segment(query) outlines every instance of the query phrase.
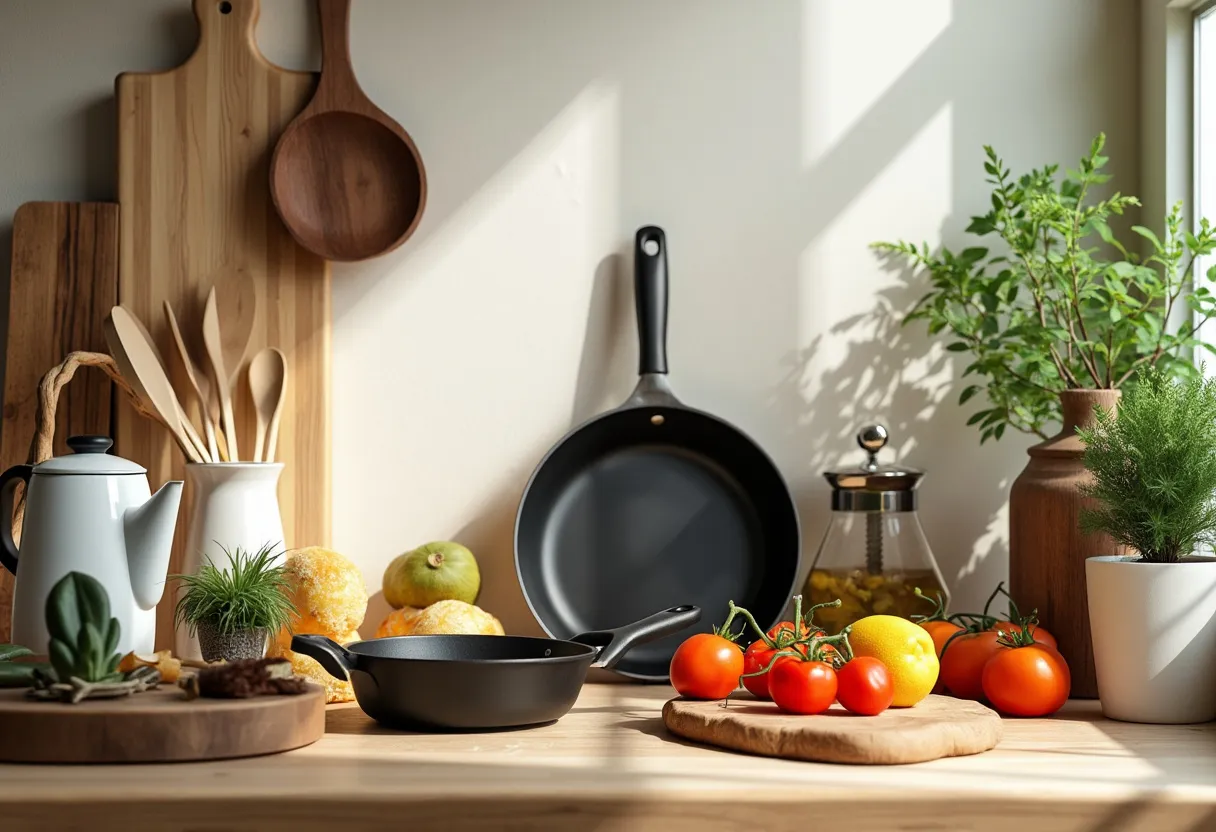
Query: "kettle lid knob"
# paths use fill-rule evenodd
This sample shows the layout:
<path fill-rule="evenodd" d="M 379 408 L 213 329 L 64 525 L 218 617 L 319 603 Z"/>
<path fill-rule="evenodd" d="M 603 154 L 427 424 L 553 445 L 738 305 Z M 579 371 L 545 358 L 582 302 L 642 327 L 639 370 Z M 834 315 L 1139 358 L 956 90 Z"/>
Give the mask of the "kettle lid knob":
<path fill-rule="evenodd" d="M 67 439 L 67 445 L 75 454 L 107 454 L 113 444 L 113 440 L 109 437 L 98 435 L 83 435 L 81 436 L 74 436 Z"/>

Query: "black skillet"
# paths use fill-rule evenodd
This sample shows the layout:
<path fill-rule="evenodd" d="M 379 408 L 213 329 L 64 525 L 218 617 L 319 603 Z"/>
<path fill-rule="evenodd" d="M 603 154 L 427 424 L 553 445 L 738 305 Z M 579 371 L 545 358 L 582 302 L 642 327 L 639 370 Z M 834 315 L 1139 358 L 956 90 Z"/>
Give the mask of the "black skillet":
<path fill-rule="evenodd" d="M 618 408 L 594 418 L 568 433 L 542 460 L 529 481 L 518 509 L 515 532 L 515 567 L 528 604 L 545 631 L 557 639 L 583 631 L 605 629 L 674 603 L 690 602 L 724 617 L 729 599 L 748 608 L 766 626 L 777 621 L 794 588 L 798 570 L 800 531 L 794 500 L 779 471 L 764 451 L 742 432 L 721 419 L 683 405 L 672 393 L 667 380 L 666 339 L 668 289 L 665 235 L 661 229 L 650 225 L 637 231 L 635 246 L 635 288 L 640 347 L 640 379 L 631 397 Z M 692 628 L 631 651 L 614 669 L 625 675 L 644 680 L 666 680 L 671 656 Z M 748 333 L 724 328 L 722 338 L 744 339 Z"/>
<path fill-rule="evenodd" d="M 702 612 L 692 605 L 668 609 L 623 627 L 579 634 L 568 640 L 510 636 L 459 635 L 427 635 L 392 637 L 352 643 L 345 648 L 322 635 L 295 635 L 290 649 L 316 659 L 328 673 L 340 679 L 350 679 L 360 708 L 369 716 L 386 726 L 400 728 L 485 729 L 523 726 L 557 720 L 574 705 L 590 666 L 611 667 L 635 645 L 678 631 L 697 622 Z"/>

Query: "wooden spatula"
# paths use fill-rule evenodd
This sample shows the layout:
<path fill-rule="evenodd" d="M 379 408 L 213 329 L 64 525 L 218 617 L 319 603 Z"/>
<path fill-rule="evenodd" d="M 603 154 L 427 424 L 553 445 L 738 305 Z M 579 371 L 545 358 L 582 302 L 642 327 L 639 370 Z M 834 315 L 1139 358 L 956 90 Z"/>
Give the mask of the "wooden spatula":
<path fill-rule="evenodd" d="M 213 286 L 208 292 L 203 317 L 203 333 L 204 345 L 212 370 L 212 379 L 219 402 L 224 432 L 228 449 L 230 461 L 239 461 L 240 457 L 237 442 L 235 421 L 228 373 L 224 359 L 222 333 L 217 306 L 216 290 Z"/>
<path fill-rule="evenodd" d="M 118 305 L 113 308 L 105 323 L 106 340 L 112 355 L 123 376 L 150 409 L 158 414 L 162 422 L 169 430 L 188 459 L 193 462 L 204 462 L 205 444 L 202 454 L 189 434 L 194 429 L 183 426 L 182 409 L 158 355 L 137 318 L 125 307 Z"/>
<path fill-rule="evenodd" d="M 186 346 L 175 315 L 167 299 L 164 303 L 164 310 L 176 349 L 191 389 L 193 391 L 203 424 L 209 454 L 213 461 L 219 460 L 220 456 L 216 438 L 216 428 L 214 423 L 218 420 L 219 408 L 212 405 L 209 379 L 195 363 Z"/>

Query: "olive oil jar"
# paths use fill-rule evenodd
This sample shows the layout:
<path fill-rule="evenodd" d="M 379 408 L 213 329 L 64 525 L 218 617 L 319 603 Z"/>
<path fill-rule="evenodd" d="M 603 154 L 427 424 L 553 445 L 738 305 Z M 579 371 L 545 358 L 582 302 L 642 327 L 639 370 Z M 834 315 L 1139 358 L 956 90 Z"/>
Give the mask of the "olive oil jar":
<path fill-rule="evenodd" d="M 859 432 L 856 440 L 868 457 L 859 468 L 824 472 L 831 487 L 831 522 L 816 554 L 803 591 L 804 602 L 819 604 L 841 599 L 841 607 L 816 610 L 815 621 L 832 635 L 858 619 L 877 613 L 907 618 L 932 612 L 933 605 L 916 595 L 917 590 L 932 599 L 950 597 L 917 517 L 918 487 L 925 473 L 909 467 L 880 465 L 877 456 L 888 441 L 888 431 L 881 425 L 868 425 Z"/>

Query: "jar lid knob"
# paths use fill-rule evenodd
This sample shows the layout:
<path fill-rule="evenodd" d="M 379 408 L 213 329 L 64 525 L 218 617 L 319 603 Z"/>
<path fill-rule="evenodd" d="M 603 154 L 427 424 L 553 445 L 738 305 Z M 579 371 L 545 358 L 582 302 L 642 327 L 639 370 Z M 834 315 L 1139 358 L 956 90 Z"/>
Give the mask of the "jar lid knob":
<path fill-rule="evenodd" d="M 859 446 L 868 453 L 868 459 L 864 466 L 867 471 L 876 471 L 879 466 L 877 458 L 878 452 L 887 444 L 889 437 L 887 429 L 881 424 L 865 425 L 858 433 L 856 439 Z"/>

